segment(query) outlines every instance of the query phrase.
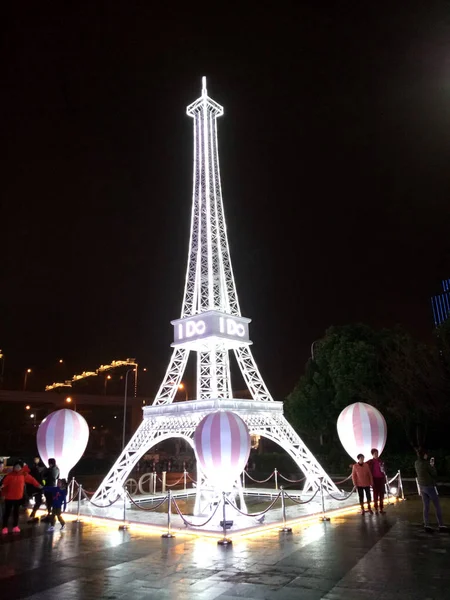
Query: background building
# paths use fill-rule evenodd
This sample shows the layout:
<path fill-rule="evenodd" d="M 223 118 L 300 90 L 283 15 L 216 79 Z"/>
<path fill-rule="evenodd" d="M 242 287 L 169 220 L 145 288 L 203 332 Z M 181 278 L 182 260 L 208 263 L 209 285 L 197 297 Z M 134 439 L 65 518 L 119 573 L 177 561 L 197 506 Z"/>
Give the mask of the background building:
<path fill-rule="evenodd" d="M 440 325 L 450 317 L 450 279 L 442 280 L 443 293 L 436 295 L 431 298 L 434 322 L 436 327 Z"/>

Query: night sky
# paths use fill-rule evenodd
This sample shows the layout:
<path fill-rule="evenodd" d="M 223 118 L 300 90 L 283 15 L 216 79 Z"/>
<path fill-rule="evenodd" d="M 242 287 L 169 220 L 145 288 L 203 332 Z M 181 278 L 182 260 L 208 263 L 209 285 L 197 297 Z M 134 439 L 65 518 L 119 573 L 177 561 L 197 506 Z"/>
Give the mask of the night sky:
<path fill-rule="evenodd" d="M 158 3 L 24 3 L 6 2 L 1 10 L 1 240 L 2 244 L 0 348 L 6 353 L 6 379 L 16 387 L 25 368 L 33 367 L 30 390 L 54 380 L 57 360 L 63 357 L 69 375 L 117 358 L 136 357 L 149 371 L 143 391 L 155 394 L 171 354 L 172 319 L 180 314 L 187 256 L 192 188 L 192 123 L 184 108 L 200 95 L 202 74 L 208 76 L 208 94 L 226 108 L 218 124 L 223 194 L 233 265 L 243 314 L 253 319 L 251 330 L 255 358 L 271 391 L 278 400 L 291 390 L 303 370 L 312 343 L 330 326 L 362 321 L 376 327 L 402 324 L 421 339 L 430 339 L 432 327 L 430 296 L 440 291 L 440 279 L 450 277 L 450 2 L 316 2 L 301 3 L 261 3 L 227 12 L 223 6 L 209 4 L 209 15 L 192 3 L 183 13 L 175 3 L 164 15 Z"/>

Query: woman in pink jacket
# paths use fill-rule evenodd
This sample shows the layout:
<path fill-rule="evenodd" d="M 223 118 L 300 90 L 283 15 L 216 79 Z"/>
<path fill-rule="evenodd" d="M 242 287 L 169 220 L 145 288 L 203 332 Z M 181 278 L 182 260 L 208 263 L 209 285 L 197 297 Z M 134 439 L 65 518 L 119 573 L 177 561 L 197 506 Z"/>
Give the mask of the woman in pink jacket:
<path fill-rule="evenodd" d="M 357 455 L 358 462 L 353 465 L 352 470 L 352 479 L 353 483 L 357 488 L 361 509 L 361 514 L 365 514 L 364 505 L 364 492 L 366 495 L 369 514 L 373 514 L 371 507 L 371 500 L 370 487 L 373 486 L 373 478 L 372 473 L 368 464 L 364 462 L 364 455 L 362 454 Z"/>

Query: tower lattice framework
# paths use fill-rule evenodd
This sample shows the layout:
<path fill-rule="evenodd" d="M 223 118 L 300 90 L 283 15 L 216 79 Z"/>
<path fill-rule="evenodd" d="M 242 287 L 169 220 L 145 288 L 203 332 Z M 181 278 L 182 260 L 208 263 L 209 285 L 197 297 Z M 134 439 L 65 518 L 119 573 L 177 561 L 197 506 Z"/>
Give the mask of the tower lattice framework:
<path fill-rule="evenodd" d="M 194 119 L 194 167 L 192 208 L 189 252 L 181 317 L 173 321 L 174 337 L 172 357 L 153 404 L 143 408 L 143 421 L 94 495 L 93 500 L 108 503 L 121 494 L 127 476 L 143 455 L 155 444 L 172 437 L 183 437 L 191 446 L 195 427 L 205 415 L 216 410 L 231 410 L 238 413 L 248 425 L 250 434 L 263 436 L 273 440 L 288 452 L 306 476 L 304 490 L 308 491 L 314 487 L 318 478 L 322 478 L 326 489 L 337 492 L 335 485 L 284 417 L 282 402 L 275 402 L 261 377 L 250 348 L 249 327 L 250 320 L 241 314 L 231 262 L 222 197 L 218 151 L 217 118 L 223 115 L 223 108 L 207 95 L 206 78 L 202 78 L 202 96 L 187 107 L 187 114 Z M 173 403 L 191 350 L 197 353 L 197 400 Z M 232 350 L 253 400 L 233 399 L 231 382 L 229 354 Z"/>

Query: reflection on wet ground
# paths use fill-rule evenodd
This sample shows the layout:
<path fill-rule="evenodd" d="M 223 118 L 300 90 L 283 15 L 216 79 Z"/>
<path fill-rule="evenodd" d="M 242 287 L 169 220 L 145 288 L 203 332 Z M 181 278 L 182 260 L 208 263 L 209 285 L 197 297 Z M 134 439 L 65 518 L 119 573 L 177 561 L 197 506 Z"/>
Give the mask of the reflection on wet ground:
<path fill-rule="evenodd" d="M 235 540 L 232 547 L 219 547 L 215 540 L 198 538 L 179 534 L 173 539 L 162 539 L 158 534 L 138 533 L 69 522 L 65 532 L 46 533 L 46 525 L 24 526 L 20 534 L 3 536 L 0 541 L 0 581 L 1 597 L 9 600 L 24 599 L 36 600 L 107 599 L 195 599 L 202 600 L 249 598 L 291 600 L 383 599 L 387 600 L 444 599 L 449 597 L 450 581 L 449 557 L 450 539 L 449 534 L 426 534 L 421 527 L 421 502 L 417 497 L 402 504 L 389 508 L 386 516 L 355 515 L 337 518 L 328 523 L 315 522 L 308 526 L 295 527 L 292 534 L 281 534 L 275 531 Z M 444 504 L 444 516 L 450 516 L 450 502 Z"/>

